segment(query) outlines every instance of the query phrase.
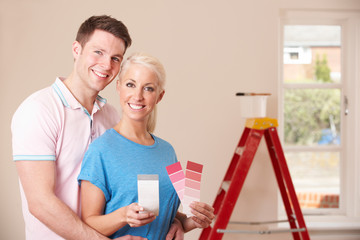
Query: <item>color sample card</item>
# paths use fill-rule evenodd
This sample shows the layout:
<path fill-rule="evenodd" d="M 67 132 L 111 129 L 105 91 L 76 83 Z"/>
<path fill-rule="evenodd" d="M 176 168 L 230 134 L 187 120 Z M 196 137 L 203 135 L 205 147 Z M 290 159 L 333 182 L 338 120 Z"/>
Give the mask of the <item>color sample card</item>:
<path fill-rule="evenodd" d="M 200 201 L 200 185 L 203 166 L 204 165 L 189 161 L 188 160 L 185 175 L 181 166 L 180 162 L 175 163 L 166 167 L 169 177 L 176 191 L 183 206 L 183 212 L 188 216 L 192 216 L 191 209 L 188 205 L 193 201 Z"/>
<path fill-rule="evenodd" d="M 200 201 L 200 192 L 201 178 L 203 167 L 203 166 L 204 165 L 189 161 L 188 160 L 187 165 L 185 172 L 185 187 L 183 203 L 183 209 L 184 213 L 188 216 L 192 216 L 191 210 L 189 206 L 189 204 L 193 201 Z"/>
<path fill-rule="evenodd" d="M 177 193 L 180 200 L 181 201 L 183 200 L 185 185 L 185 176 L 180 163 L 181 162 L 177 162 L 173 164 L 166 167 L 169 177 Z"/>
<path fill-rule="evenodd" d="M 138 204 L 143 207 L 146 211 L 150 211 L 154 213 L 157 217 L 159 214 L 159 178 L 157 174 L 153 175 L 139 175 L 137 176 L 138 182 Z"/>

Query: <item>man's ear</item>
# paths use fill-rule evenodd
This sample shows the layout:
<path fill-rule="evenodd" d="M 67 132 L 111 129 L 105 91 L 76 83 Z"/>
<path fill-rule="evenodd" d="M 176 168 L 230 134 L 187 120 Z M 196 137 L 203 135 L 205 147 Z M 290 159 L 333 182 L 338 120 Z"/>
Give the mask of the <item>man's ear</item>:
<path fill-rule="evenodd" d="M 158 99 L 157 102 L 158 103 L 161 101 L 165 93 L 165 90 L 163 90 L 160 94 Z"/>
<path fill-rule="evenodd" d="M 78 41 L 74 41 L 72 45 L 72 51 L 74 59 L 78 59 L 77 58 L 81 53 L 82 49 L 81 45 Z"/>

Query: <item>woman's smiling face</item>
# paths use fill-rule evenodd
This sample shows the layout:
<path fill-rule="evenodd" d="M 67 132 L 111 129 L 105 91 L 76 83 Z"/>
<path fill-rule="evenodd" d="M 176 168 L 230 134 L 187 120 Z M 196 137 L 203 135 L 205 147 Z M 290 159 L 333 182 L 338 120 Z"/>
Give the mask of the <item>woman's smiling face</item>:
<path fill-rule="evenodd" d="M 149 68 L 145 66 L 140 64 L 132 63 L 125 71 L 121 78 L 117 83 L 117 90 L 119 94 L 120 98 L 120 104 L 122 108 L 123 118 L 125 117 L 137 121 L 147 121 L 148 117 L 153 110 L 156 105 L 161 99 L 164 93 L 164 92 L 160 87 L 158 79 L 156 74 Z"/>

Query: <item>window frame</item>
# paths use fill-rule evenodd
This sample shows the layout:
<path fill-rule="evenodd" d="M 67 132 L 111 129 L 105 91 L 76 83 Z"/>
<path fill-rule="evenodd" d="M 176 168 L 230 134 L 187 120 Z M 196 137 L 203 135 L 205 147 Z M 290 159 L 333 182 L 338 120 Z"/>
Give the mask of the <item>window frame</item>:
<path fill-rule="evenodd" d="M 360 127 L 356 123 L 356 119 L 360 119 L 360 98 L 358 97 L 360 93 L 360 71 L 358 67 L 360 63 L 360 12 L 352 11 L 338 11 L 304 10 L 284 9 L 280 11 L 279 52 L 279 88 L 278 114 L 280 138 L 283 143 L 284 128 L 284 97 L 285 83 L 283 82 L 284 28 L 285 25 L 340 25 L 342 30 L 341 37 L 341 69 L 342 79 L 341 83 L 321 84 L 326 88 L 340 87 L 342 93 L 341 98 L 341 153 L 340 157 L 341 161 L 340 166 L 340 204 L 339 209 L 331 209 L 303 210 L 306 221 L 315 222 L 351 222 L 360 225 L 360 163 L 356 160 L 360 158 L 360 150 L 356 143 L 360 143 Z M 344 98 L 346 97 L 348 101 L 347 107 L 349 114 L 345 116 Z M 313 84 L 297 84 L 293 87 L 308 87 Z M 279 216 L 284 216 L 283 206 L 279 208 Z M 318 150 L 327 149 L 327 147 L 317 147 Z M 281 205 L 281 196 L 279 199 L 279 206 Z M 291 148 L 284 148 L 284 151 Z M 297 149 L 301 150 L 301 146 Z"/>

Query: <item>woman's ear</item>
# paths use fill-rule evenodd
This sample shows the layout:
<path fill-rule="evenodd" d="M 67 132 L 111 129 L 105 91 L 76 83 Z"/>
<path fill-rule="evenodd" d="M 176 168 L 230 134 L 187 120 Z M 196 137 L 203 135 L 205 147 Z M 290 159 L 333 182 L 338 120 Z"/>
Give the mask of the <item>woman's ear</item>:
<path fill-rule="evenodd" d="M 160 94 L 158 99 L 156 103 L 159 103 L 162 99 L 165 93 L 165 90 L 163 90 Z"/>
<path fill-rule="evenodd" d="M 116 82 L 116 90 L 118 93 L 119 95 L 120 93 L 120 85 L 121 83 L 119 78 Z"/>

